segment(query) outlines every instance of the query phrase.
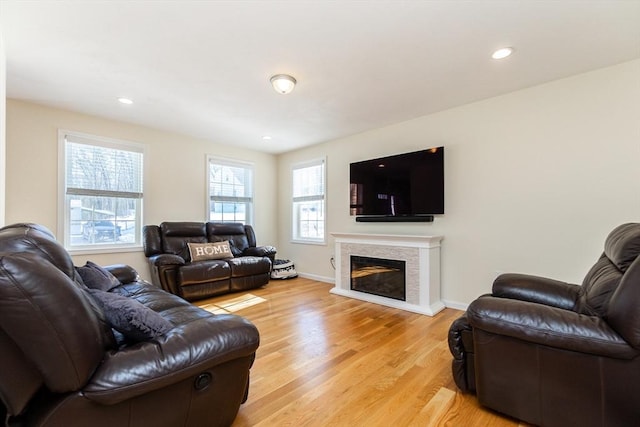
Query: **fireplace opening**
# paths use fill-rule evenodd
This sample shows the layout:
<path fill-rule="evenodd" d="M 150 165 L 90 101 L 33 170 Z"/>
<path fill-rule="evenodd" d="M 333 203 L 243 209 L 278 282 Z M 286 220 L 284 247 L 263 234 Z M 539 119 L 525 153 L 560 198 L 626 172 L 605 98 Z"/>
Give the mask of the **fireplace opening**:
<path fill-rule="evenodd" d="M 351 255 L 351 289 L 362 292 L 403 301 L 406 301 L 405 278 L 405 261 L 356 256 Z"/>

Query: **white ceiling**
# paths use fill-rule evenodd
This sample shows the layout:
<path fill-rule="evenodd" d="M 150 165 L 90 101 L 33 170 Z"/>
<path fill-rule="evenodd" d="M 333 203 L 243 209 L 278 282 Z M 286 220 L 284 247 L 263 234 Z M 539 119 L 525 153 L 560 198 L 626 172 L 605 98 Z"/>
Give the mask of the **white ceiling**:
<path fill-rule="evenodd" d="M 0 20 L 7 58 L 7 96 L 43 104 L 272 153 L 279 153 L 377 128 L 515 90 L 640 57 L 640 0 L 588 0 L 349 1 L 28 1 L 0 0 Z M 269 84 L 270 75 L 288 72 L 300 82 L 291 95 L 278 95 Z M 516 53 L 504 61 L 489 59 L 494 49 L 514 45 Z M 124 96 L 135 100 L 132 106 L 120 105 L 115 99 Z M 271 135 L 272 141 L 262 141 L 262 135 Z"/>

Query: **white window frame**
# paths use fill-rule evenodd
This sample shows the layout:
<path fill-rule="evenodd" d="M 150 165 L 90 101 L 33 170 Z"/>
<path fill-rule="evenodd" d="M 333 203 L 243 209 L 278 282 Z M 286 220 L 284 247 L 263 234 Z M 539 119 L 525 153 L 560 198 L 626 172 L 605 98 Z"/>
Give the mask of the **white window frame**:
<path fill-rule="evenodd" d="M 253 225 L 254 211 L 255 170 L 254 163 L 227 158 L 220 157 L 212 155 L 206 155 L 206 183 L 205 206 L 205 221 L 214 221 L 210 219 L 211 211 L 210 204 L 212 200 L 237 203 L 246 203 L 245 213 L 246 217 L 243 223 L 247 225 Z M 251 195 L 242 197 L 222 196 L 215 198 L 211 194 L 211 165 L 236 167 L 245 169 L 250 171 L 251 175 L 250 180 L 250 184 Z M 240 222 L 236 220 L 231 221 L 220 221 L 223 222 Z"/>
<path fill-rule="evenodd" d="M 327 206 L 326 202 L 327 198 L 327 174 L 326 159 L 324 157 L 294 164 L 291 167 L 291 196 L 292 204 L 291 229 L 292 235 L 291 242 L 296 243 L 325 245 L 327 238 Z M 317 238 L 301 236 L 301 220 L 298 213 L 297 203 L 312 201 L 318 201 L 322 203 L 323 218 L 322 222 L 323 226 L 323 231 L 322 236 Z M 302 196 L 296 196 L 294 193 L 295 189 L 294 176 L 296 170 L 317 166 L 322 165 L 322 194 Z"/>
<path fill-rule="evenodd" d="M 146 145 L 138 143 L 99 136 L 67 130 L 58 129 L 58 236 L 62 236 L 64 246 L 71 254 L 82 254 L 128 252 L 142 251 L 142 236 L 144 195 L 144 183 L 147 175 L 146 168 Z M 67 202 L 66 149 L 68 139 L 70 142 L 139 153 L 142 155 L 142 184 L 140 193 L 123 193 L 119 192 L 104 194 L 111 197 L 139 198 L 134 219 L 136 225 L 133 242 L 105 243 L 71 244 L 71 207 Z M 92 195 L 101 194 L 92 189 Z"/>

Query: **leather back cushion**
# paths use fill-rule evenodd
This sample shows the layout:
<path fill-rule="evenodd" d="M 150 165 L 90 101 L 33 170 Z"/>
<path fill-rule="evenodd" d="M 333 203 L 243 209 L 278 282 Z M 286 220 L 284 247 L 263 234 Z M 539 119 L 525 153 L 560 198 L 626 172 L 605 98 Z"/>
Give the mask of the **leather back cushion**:
<path fill-rule="evenodd" d="M 144 253 L 146 257 L 151 257 L 151 256 L 163 253 L 162 250 L 162 241 L 161 237 L 160 228 L 158 225 L 144 225 L 143 228 L 143 243 Z"/>
<path fill-rule="evenodd" d="M 24 223 L 20 223 L 4 227 L 0 229 L 0 253 L 32 253 L 49 261 L 61 271 L 72 279 L 77 280 L 77 274 L 72 260 L 69 254 L 61 244 L 57 242 L 53 234 L 46 228 L 40 225 Z"/>
<path fill-rule="evenodd" d="M 605 243 L 605 254 L 616 268 L 623 274 L 618 286 L 612 294 L 607 313 L 606 318 L 610 325 L 631 345 L 640 350 L 640 291 L 640 223 L 628 223 L 615 228 L 608 236 Z"/>
<path fill-rule="evenodd" d="M 251 225 L 244 225 L 245 232 L 248 240 L 248 243 L 249 247 L 256 247 L 257 245 L 255 234 L 255 233 Z"/>
<path fill-rule="evenodd" d="M 602 317 L 606 315 L 610 298 L 617 287 L 623 275 L 620 271 L 609 259 L 604 253 L 586 275 L 582 284 L 581 294 L 579 298 L 577 308 L 582 314 L 595 315 Z"/>
<path fill-rule="evenodd" d="M 604 253 L 623 273 L 640 254 L 640 223 L 627 223 L 617 227 L 610 233 L 605 242 L 605 248 Z"/>
<path fill-rule="evenodd" d="M 613 293 L 610 301 L 606 318 L 610 326 L 614 329 L 633 347 L 640 350 L 640 259 L 638 256 L 632 264 L 628 267 L 617 288 Z"/>
<path fill-rule="evenodd" d="M 581 313 L 591 315 L 605 316 L 608 312 L 610 299 L 618 287 L 625 273 L 631 264 L 640 254 L 640 223 L 627 223 L 617 227 L 606 237 L 604 253 L 587 274 L 583 282 L 578 308 Z"/>
<path fill-rule="evenodd" d="M 249 240 L 243 224 L 239 223 L 218 223 L 208 222 L 206 226 L 207 235 L 210 242 L 214 242 L 229 241 L 234 257 L 239 256 L 249 247 Z"/>
<path fill-rule="evenodd" d="M 204 223 L 200 222 L 164 222 L 160 224 L 160 229 L 162 240 L 162 248 L 164 253 L 177 255 L 186 260 L 190 260 L 189 251 L 187 244 L 188 242 L 197 243 L 207 243 L 207 237 Z"/>
<path fill-rule="evenodd" d="M 28 253 L 17 253 L 0 256 L 0 327 L 22 352 L 29 361 L 39 372 L 48 388 L 54 392 L 67 392 L 80 389 L 87 381 L 101 361 L 106 345 L 100 323 L 85 292 L 81 287 L 48 261 L 36 255 Z M 12 369 L 8 365 L 2 369 Z"/>

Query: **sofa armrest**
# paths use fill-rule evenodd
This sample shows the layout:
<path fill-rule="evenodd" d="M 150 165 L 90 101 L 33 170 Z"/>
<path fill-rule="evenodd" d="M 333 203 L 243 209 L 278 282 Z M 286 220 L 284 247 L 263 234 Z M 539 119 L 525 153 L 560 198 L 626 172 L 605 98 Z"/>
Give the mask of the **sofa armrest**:
<path fill-rule="evenodd" d="M 492 295 L 496 297 L 513 299 L 537 303 L 569 310 L 573 309 L 578 299 L 581 287 L 577 285 L 542 277 L 513 273 L 501 274 L 494 282 L 492 290 Z"/>
<path fill-rule="evenodd" d="M 214 366 L 236 359 L 253 356 L 259 344 L 259 334 L 257 328 L 249 321 L 239 316 L 229 314 L 203 317 L 175 327 L 165 335 L 154 340 L 125 348 L 107 355 L 88 384 L 84 387 L 83 392 L 86 397 L 95 402 L 108 405 L 115 404 L 183 380 L 196 375 Z"/>
<path fill-rule="evenodd" d="M 508 336 L 535 344 L 588 354 L 623 359 L 630 359 L 638 356 L 639 352 L 633 348 L 601 318 L 596 316 L 588 316 L 571 311 L 539 304 L 511 299 L 488 297 L 483 297 L 477 299 L 470 304 L 467 311 L 467 317 L 471 326 L 494 334 Z M 475 345 L 482 345 L 476 342 Z"/>
<path fill-rule="evenodd" d="M 187 263 L 182 257 L 172 254 L 159 254 L 147 258 L 150 265 L 151 279 L 154 285 L 166 291 L 176 295 L 181 295 L 180 289 L 176 282 L 176 275 L 179 268 Z"/>
<path fill-rule="evenodd" d="M 465 313 L 451 324 L 448 336 L 448 343 L 450 351 L 453 356 L 452 367 L 452 372 L 454 381 L 460 390 L 464 392 L 475 392 L 475 379 L 473 374 L 475 371 L 473 364 L 473 348 L 472 329 L 468 321 Z M 471 359 L 468 358 L 471 353 Z"/>
<path fill-rule="evenodd" d="M 277 251 L 275 247 L 271 246 L 259 246 L 255 247 L 248 247 L 243 253 L 244 256 L 257 256 L 268 257 L 273 260 L 275 259 L 275 255 Z"/>
<path fill-rule="evenodd" d="M 122 264 L 113 264 L 115 265 L 104 266 L 104 268 L 116 277 L 120 282 L 120 283 L 125 284 L 137 281 L 139 277 L 138 272 L 132 267 L 128 265 Z"/>
<path fill-rule="evenodd" d="M 187 263 L 183 258 L 178 255 L 170 254 L 161 254 L 159 255 L 152 256 L 148 258 L 150 263 L 156 266 L 179 265 L 183 265 Z"/>

